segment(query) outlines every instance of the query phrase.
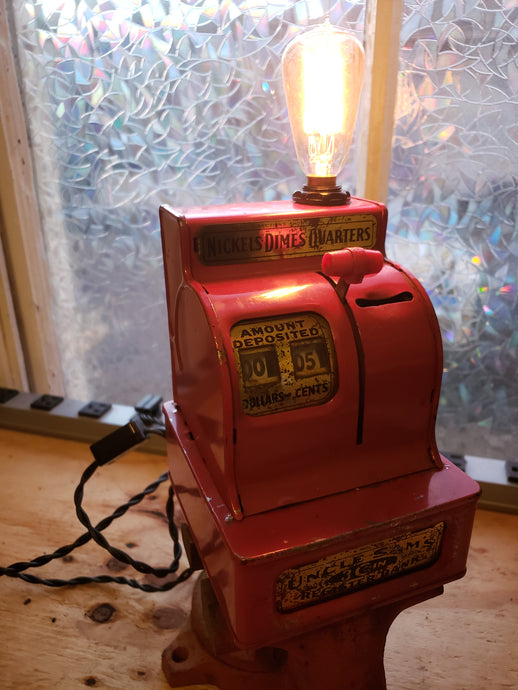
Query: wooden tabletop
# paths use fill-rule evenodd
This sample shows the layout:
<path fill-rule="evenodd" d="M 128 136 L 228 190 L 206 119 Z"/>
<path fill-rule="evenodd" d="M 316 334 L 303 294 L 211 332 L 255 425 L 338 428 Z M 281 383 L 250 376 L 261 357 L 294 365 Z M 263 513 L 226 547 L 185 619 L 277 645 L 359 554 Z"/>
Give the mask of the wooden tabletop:
<path fill-rule="evenodd" d="M 161 653 L 190 612 L 191 580 L 166 593 L 146 593 L 122 585 L 96 584 L 54 589 L 2 576 L 0 580 L 0 687 L 4 690 L 19 688 L 69 690 L 85 687 L 119 690 L 151 688 L 165 690 L 169 687 L 161 673 Z M 476 516 L 466 578 L 447 585 L 444 594 L 401 613 L 393 625 L 387 641 L 385 660 L 388 690 L 494 690 L 518 687 L 518 516 L 479 510 Z M 73 493 L 82 472 L 92 459 L 85 444 L 0 429 L 0 564 L 4 566 L 20 560 L 29 560 L 75 540 L 84 530 L 75 516 Z M 166 469 L 164 456 L 134 452 L 101 469 L 86 486 L 84 506 L 95 524 L 159 476 Z M 166 484 L 105 531 L 111 543 L 156 566 L 165 566 L 173 559 L 165 514 Z M 89 543 L 67 557 L 30 572 L 45 577 L 71 578 L 80 575 L 119 574 L 149 582 L 152 576 L 143 576 L 117 562 L 97 545 Z"/>

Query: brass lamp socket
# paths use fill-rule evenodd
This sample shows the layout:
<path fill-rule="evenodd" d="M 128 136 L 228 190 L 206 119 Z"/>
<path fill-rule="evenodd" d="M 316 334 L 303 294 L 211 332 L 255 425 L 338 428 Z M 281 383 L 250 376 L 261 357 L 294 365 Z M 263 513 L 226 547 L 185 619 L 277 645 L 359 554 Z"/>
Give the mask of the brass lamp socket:
<path fill-rule="evenodd" d="M 307 184 L 303 186 L 302 190 L 299 190 L 293 193 L 292 198 L 293 202 L 308 205 L 329 206 L 344 205 L 350 203 L 350 193 L 342 190 L 341 186 L 336 184 L 336 177 L 319 177 L 307 176 Z"/>

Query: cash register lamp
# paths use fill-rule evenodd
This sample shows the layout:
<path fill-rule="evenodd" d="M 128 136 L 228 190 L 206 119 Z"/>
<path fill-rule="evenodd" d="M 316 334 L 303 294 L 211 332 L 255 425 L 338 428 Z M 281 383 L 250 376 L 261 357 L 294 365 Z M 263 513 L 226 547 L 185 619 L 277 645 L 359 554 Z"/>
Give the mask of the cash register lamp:
<path fill-rule="evenodd" d="M 380 203 L 354 198 L 336 186 L 336 177 L 349 149 L 363 69 L 363 50 L 355 38 L 326 24 L 294 39 L 283 56 L 283 70 L 297 153 L 308 183 L 288 201 L 182 209 L 160 208 L 172 360 L 174 400 L 164 405 L 170 474 L 185 517 L 185 541 L 192 565 L 203 570 L 194 590 L 190 622 L 163 653 L 163 670 L 171 687 L 210 683 L 224 690 L 385 688 L 383 653 L 388 628 L 400 610 L 440 593 L 445 583 L 463 576 L 478 493 L 478 485 L 439 454 L 434 437 L 442 371 L 441 337 L 434 311 L 424 289 L 411 274 L 385 257 L 386 208 Z"/>

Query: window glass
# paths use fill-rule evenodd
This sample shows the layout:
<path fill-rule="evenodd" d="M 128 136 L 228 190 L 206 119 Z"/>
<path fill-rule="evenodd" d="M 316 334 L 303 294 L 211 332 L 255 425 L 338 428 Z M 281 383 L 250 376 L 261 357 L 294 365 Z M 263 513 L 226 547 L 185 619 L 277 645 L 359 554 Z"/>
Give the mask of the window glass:
<path fill-rule="evenodd" d="M 170 364 L 158 213 L 160 203 L 182 206 L 287 198 L 303 181 L 293 149 L 280 76 L 280 54 L 296 31 L 329 15 L 331 22 L 363 34 L 364 2 L 228 0 L 17 0 L 12 4 L 23 86 L 68 396 L 133 403 L 148 391 L 170 397 Z M 441 449 L 509 458 L 518 441 L 518 344 L 517 319 L 518 231 L 516 217 L 518 166 L 518 127 L 516 123 L 518 84 L 518 8 L 508 0 L 457 2 L 438 0 L 405 0 L 401 35 L 400 74 L 388 202 L 389 220 L 388 255 L 413 271 L 428 289 L 440 322 L 446 356 L 438 429 Z M 340 181 L 354 193 L 355 144 Z"/>
<path fill-rule="evenodd" d="M 363 35 L 364 2 L 320 0 L 288 1 L 239 0 L 220 2 L 216 0 L 17 0 L 13 6 L 22 76 L 37 177 L 38 189 L 68 396 L 81 399 L 95 399 L 134 404 L 146 391 L 170 397 L 170 358 L 158 214 L 160 203 L 182 206 L 287 198 L 305 182 L 294 152 L 281 82 L 280 59 L 285 45 L 299 29 L 321 21 L 328 15 L 332 23 Z M 353 162 L 340 177 L 352 193 Z"/>
<path fill-rule="evenodd" d="M 445 363 L 438 429 L 441 448 L 490 457 L 513 457 L 518 441 L 518 307 L 517 302 L 518 246 L 517 203 L 518 199 L 518 10 L 516 2 L 444 2 L 437 0 L 405 1 L 404 6 L 400 59 L 401 69 L 389 191 L 389 255 L 413 271 L 427 288 L 436 309 L 443 336 Z"/>

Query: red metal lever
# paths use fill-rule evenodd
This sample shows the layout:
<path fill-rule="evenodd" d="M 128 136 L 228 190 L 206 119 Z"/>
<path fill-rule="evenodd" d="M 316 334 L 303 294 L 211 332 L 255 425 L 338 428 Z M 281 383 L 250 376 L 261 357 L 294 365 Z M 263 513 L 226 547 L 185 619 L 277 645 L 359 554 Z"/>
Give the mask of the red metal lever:
<path fill-rule="evenodd" d="M 339 276 L 346 284 L 358 284 L 362 282 L 363 278 L 367 275 L 377 274 L 382 269 L 384 260 L 383 254 L 377 250 L 369 250 L 359 247 L 354 247 L 326 253 L 322 257 L 322 271 L 328 276 Z"/>

